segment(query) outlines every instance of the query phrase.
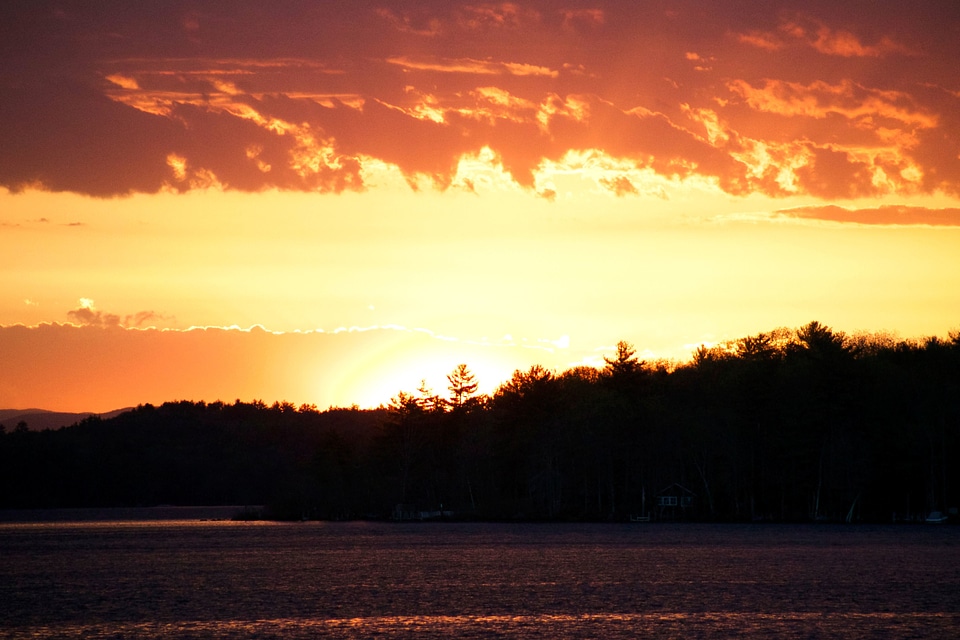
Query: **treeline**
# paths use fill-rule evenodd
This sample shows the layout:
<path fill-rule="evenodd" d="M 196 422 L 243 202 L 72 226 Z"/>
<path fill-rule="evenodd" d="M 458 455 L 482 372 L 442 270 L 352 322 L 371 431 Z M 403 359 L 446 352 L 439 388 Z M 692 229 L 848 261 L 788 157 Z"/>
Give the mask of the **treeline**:
<path fill-rule="evenodd" d="M 960 504 L 956 460 L 960 450 L 960 332 L 946 339 L 900 340 L 881 334 L 849 336 L 814 322 L 795 330 L 780 329 L 700 350 L 685 364 L 640 361 L 630 344 L 621 343 L 602 369 L 579 367 L 555 374 L 538 366 L 516 373 L 491 396 L 479 396 L 474 377 L 464 364 L 448 375 L 449 387 L 443 395 L 425 388 L 400 394 L 378 410 L 329 409 L 288 404 L 173 402 L 157 407 L 146 405 L 106 421 L 93 417 L 58 431 L 13 430 L 0 436 L 0 508 L 225 504 L 266 505 L 268 517 L 333 519 L 437 516 L 468 519 L 626 520 L 633 518 L 738 521 L 866 521 L 917 520 Z"/>

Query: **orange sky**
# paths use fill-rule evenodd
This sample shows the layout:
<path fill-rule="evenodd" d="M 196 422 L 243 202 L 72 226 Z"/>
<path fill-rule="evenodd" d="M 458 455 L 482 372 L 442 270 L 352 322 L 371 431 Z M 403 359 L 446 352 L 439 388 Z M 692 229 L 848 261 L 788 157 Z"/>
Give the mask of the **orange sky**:
<path fill-rule="evenodd" d="M 960 7 L 956 2 L 538 2 L 494 3 L 424 2 L 182 2 L 11 2 L 0 13 L 0 407 L 104 411 L 149 401 L 257 399 L 371 407 L 424 380 L 444 392 L 444 374 L 466 361 L 489 392 L 517 367 L 597 364 L 619 339 L 629 340 L 646 358 L 685 358 L 694 347 L 815 319 L 845 332 L 889 330 L 905 337 L 945 334 L 960 325 Z"/>

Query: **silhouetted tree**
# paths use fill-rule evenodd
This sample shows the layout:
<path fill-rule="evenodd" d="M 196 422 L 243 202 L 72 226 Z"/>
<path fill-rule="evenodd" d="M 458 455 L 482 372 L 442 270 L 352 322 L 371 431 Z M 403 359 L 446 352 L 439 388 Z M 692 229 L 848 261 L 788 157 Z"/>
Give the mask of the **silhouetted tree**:
<path fill-rule="evenodd" d="M 428 387 L 426 380 L 421 380 L 421 383 L 417 390 L 421 407 L 426 411 L 430 412 L 435 411 L 444 411 L 447 405 L 447 401 L 441 397 Z"/>
<path fill-rule="evenodd" d="M 398 498 L 400 502 L 407 502 L 410 497 L 410 490 L 416 468 L 426 441 L 425 424 L 425 412 L 422 400 L 406 392 L 401 392 L 391 400 L 386 423 L 384 427 L 383 436 L 386 446 L 387 454 L 394 460 L 400 479 L 400 490 Z"/>
<path fill-rule="evenodd" d="M 643 363 L 636 358 L 634 346 L 624 341 L 619 341 L 616 346 L 616 356 L 613 358 L 603 357 L 606 364 L 603 373 L 612 378 L 627 378 L 637 375 L 642 369 Z"/>
<path fill-rule="evenodd" d="M 451 394 L 449 402 L 455 409 L 461 407 L 471 399 L 477 392 L 479 385 L 474 376 L 469 370 L 466 364 L 459 364 L 455 368 L 447 377 L 449 384 L 448 388 Z"/>
<path fill-rule="evenodd" d="M 797 342 L 796 347 L 805 352 L 812 357 L 819 359 L 832 359 L 849 354 L 849 349 L 846 343 L 845 334 L 841 332 L 835 332 L 828 327 L 816 321 L 812 321 L 796 331 Z"/>

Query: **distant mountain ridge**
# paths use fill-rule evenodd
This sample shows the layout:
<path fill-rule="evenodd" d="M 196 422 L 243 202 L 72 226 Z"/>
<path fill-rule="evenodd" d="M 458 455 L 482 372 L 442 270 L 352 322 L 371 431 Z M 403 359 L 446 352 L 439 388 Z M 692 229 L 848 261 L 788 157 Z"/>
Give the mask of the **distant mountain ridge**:
<path fill-rule="evenodd" d="M 90 416 L 96 415 L 106 419 L 114 417 L 133 408 L 129 407 L 102 413 L 88 412 L 59 412 L 35 408 L 21 409 L 0 409 L 0 424 L 5 426 L 7 433 L 11 432 L 21 421 L 26 423 L 29 430 L 36 431 L 59 428 L 72 425 Z"/>

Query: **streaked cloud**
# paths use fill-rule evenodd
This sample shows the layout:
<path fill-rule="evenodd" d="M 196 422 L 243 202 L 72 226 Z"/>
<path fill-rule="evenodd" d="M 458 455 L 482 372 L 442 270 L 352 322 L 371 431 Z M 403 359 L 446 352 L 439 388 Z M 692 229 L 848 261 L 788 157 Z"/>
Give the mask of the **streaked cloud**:
<path fill-rule="evenodd" d="M 937 127 L 938 118 L 917 108 L 910 96 L 903 92 L 871 89 L 847 80 L 835 85 L 820 81 L 807 85 L 776 80 L 766 80 L 761 87 L 754 87 L 743 80 L 729 82 L 728 87 L 733 93 L 742 97 L 755 110 L 789 117 L 798 116 L 822 119 L 836 114 L 849 120 L 860 121 L 871 129 L 880 127 L 885 119 L 895 124 L 925 128 Z"/>
<path fill-rule="evenodd" d="M 910 49 L 887 35 L 882 35 L 873 43 L 868 44 L 862 41 L 860 37 L 848 30 L 831 28 L 830 26 L 815 18 L 800 15 L 780 25 L 780 32 L 787 36 L 804 42 L 819 52 L 825 54 L 846 57 L 878 57 L 890 54 L 911 54 Z"/>
<path fill-rule="evenodd" d="M 916 55 L 916 52 L 890 35 L 884 34 L 878 36 L 872 41 L 867 41 L 850 29 L 832 26 L 812 15 L 805 13 L 794 13 L 785 15 L 775 30 L 767 31 L 752 31 L 745 33 L 737 33 L 736 38 L 742 43 L 770 51 L 774 51 L 793 46 L 806 46 L 824 55 L 851 58 L 874 58 L 892 55 Z M 870 20 L 864 20 L 856 26 L 861 29 L 870 26 Z"/>
<path fill-rule="evenodd" d="M 871 225 L 921 225 L 955 227 L 960 227 L 960 208 L 947 208 L 937 209 L 913 206 L 891 205 L 877 207 L 853 209 L 832 205 L 810 207 L 801 207 L 779 210 L 775 213 L 778 217 Z"/>
<path fill-rule="evenodd" d="M 403 57 L 388 58 L 386 62 L 409 70 L 424 71 L 431 71 L 443 73 L 460 73 L 480 75 L 496 75 L 507 74 L 517 76 L 542 76 L 554 78 L 558 76 L 560 72 L 546 67 L 524 63 L 512 62 L 498 62 L 489 60 L 459 59 L 438 59 L 434 60 L 414 59 Z"/>

